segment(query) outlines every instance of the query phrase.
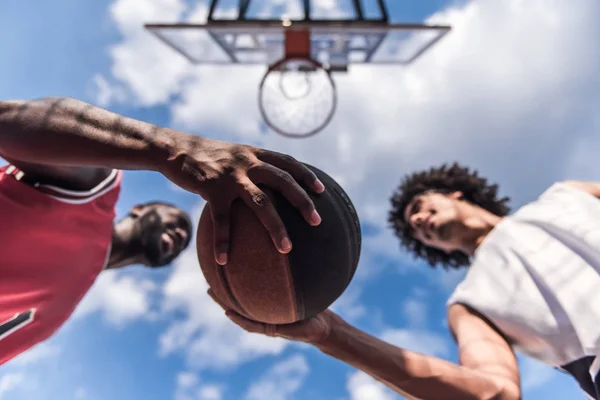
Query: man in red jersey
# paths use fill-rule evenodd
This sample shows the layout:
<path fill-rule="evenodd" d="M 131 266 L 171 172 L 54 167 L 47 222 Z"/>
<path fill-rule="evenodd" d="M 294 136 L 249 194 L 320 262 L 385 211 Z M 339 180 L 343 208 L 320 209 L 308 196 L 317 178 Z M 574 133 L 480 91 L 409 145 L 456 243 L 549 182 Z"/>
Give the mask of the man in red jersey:
<path fill-rule="evenodd" d="M 0 250 L 0 365 L 51 336 L 68 318 L 103 269 L 138 264 L 156 267 L 168 264 L 189 244 L 192 226 L 188 216 L 172 205 L 160 202 L 138 205 L 122 220 L 114 224 L 115 206 L 119 196 L 122 170 L 150 170 L 159 172 L 179 186 L 201 196 L 210 204 L 215 228 L 215 258 L 219 264 L 226 265 L 229 243 L 229 215 L 231 202 L 240 197 L 255 212 L 271 235 L 276 247 L 283 253 L 289 252 L 292 246 L 284 226 L 268 197 L 256 185 L 263 184 L 278 190 L 297 208 L 311 225 L 319 225 L 320 218 L 310 198 L 298 182 L 317 192 L 324 191 L 323 186 L 309 169 L 289 156 L 253 147 L 209 139 L 153 125 L 119 115 L 77 100 L 65 98 L 45 98 L 40 100 L 0 102 L 0 155 L 10 164 L 0 169 L 0 225 L 4 230 Z"/>

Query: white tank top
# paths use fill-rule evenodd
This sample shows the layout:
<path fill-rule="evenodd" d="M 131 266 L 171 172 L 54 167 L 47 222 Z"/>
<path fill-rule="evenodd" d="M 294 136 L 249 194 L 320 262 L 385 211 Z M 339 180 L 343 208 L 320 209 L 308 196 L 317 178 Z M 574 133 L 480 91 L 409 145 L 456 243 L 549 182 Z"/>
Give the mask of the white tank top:
<path fill-rule="evenodd" d="M 476 251 L 466 277 L 457 287 L 447 304 L 464 303 L 484 315 L 504 333 L 516 350 L 555 367 L 563 366 L 588 356 L 600 355 L 600 200 L 588 193 L 558 182 L 545 191 L 537 200 L 522 207 L 514 214 L 503 219 L 486 237 Z M 599 366 L 590 366 L 596 373 Z"/>

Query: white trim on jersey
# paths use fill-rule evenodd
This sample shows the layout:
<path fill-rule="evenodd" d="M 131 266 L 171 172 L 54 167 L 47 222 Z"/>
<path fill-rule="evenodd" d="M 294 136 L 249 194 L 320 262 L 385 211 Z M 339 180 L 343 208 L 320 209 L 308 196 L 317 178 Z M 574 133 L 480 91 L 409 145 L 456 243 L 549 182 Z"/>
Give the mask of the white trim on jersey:
<path fill-rule="evenodd" d="M 87 197 L 92 196 L 100 191 L 102 187 L 108 184 L 112 180 L 116 177 L 118 170 L 113 169 L 107 178 L 106 178 L 95 187 L 87 191 L 71 190 L 52 185 L 46 184 L 40 184 L 39 187 L 47 188 L 60 193 L 72 196 Z"/>
<path fill-rule="evenodd" d="M 59 201 L 70 204 L 83 204 L 91 201 L 103 195 L 115 187 L 118 182 L 118 175 L 121 171 L 114 169 L 108 177 L 95 187 L 93 189 L 86 191 L 75 191 L 66 189 L 51 185 L 40 184 L 38 188 L 49 189 L 56 193 L 67 195 L 73 197 L 65 197 L 47 192 L 42 192 Z"/>
<path fill-rule="evenodd" d="M 106 271 L 109 264 L 110 257 L 112 249 L 112 240 L 110 244 L 109 244 L 105 258 L 105 260 L 102 268 L 101 271 Z"/>
<path fill-rule="evenodd" d="M 22 329 L 23 328 L 32 322 L 33 322 L 36 310 L 36 308 L 30 308 L 32 309 L 28 310 L 30 313 L 25 321 L 22 322 L 0 335 L 0 340 L 4 339 L 18 330 Z M 22 313 L 17 313 L 10 319 L 2 322 L 2 325 L 6 324 L 14 320 L 20 316 L 18 315 L 24 314 Z"/>
<path fill-rule="evenodd" d="M 105 179 L 93 188 L 89 190 L 72 190 L 53 185 L 36 183 L 31 185 L 41 193 L 64 203 L 73 204 L 82 204 L 87 203 L 105 194 L 116 186 L 122 173 L 119 169 L 113 169 Z M 22 180 L 25 174 L 13 165 L 8 165 L 5 171 L 7 175 L 12 176 L 18 181 Z"/>

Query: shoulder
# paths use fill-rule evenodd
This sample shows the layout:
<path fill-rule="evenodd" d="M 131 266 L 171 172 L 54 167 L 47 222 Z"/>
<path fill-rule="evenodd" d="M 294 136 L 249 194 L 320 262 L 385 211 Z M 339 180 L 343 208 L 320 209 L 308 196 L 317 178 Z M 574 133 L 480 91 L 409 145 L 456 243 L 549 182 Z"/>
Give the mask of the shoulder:
<path fill-rule="evenodd" d="M 580 200 L 587 197 L 591 198 L 588 191 L 582 190 L 582 186 L 578 183 L 574 181 L 556 181 L 544 189 L 535 197 L 527 201 L 512 213 L 510 217 L 515 220 L 520 220 L 524 215 L 528 215 L 532 212 L 537 213 L 541 210 L 553 210 L 557 207 L 562 207 L 573 202 L 574 199 Z"/>
<path fill-rule="evenodd" d="M 105 174 L 92 186 L 88 186 L 84 189 L 75 189 L 70 185 L 64 185 L 59 181 L 50 183 L 46 180 L 38 180 L 36 175 L 30 175 L 15 166 L 11 164 L 0 168 L 0 175 L 2 178 L 2 191 L 10 197 L 17 199 L 28 199 L 32 201 L 37 199 L 38 203 L 50 199 L 59 203 L 68 204 L 85 204 L 101 198 L 108 198 L 110 203 L 115 203 L 119 195 L 122 179 L 122 171 L 118 170 L 110 170 Z"/>
<path fill-rule="evenodd" d="M 600 182 L 589 181 L 568 180 L 559 183 L 566 187 L 579 190 L 587 193 L 591 194 L 596 197 L 600 197 Z"/>
<path fill-rule="evenodd" d="M 584 204 L 595 205 L 597 200 L 600 195 L 600 183 L 569 180 L 562 180 L 554 183 L 545 189 L 538 197 L 519 208 L 513 215 L 517 216 L 528 213 L 532 210 L 552 210 L 558 207 L 566 207 L 575 204 Z"/>
<path fill-rule="evenodd" d="M 600 183 L 598 182 L 585 181 L 571 180 L 561 180 L 563 181 L 558 181 L 549 186 L 540 196 L 540 198 L 546 198 L 556 194 L 567 193 L 580 193 L 590 194 L 596 197 L 600 197 Z"/>

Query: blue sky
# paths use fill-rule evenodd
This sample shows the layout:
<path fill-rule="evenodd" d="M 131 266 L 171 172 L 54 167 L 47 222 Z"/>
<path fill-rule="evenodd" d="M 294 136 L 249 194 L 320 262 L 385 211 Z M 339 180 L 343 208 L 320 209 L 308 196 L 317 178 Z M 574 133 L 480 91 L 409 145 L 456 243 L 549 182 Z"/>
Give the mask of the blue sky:
<path fill-rule="evenodd" d="M 513 209 L 531 200 L 557 179 L 597 179 L 600 119 L 596 112 L 600 97 L 600 29 L 597 24 L 598 2 L 488 0 L 483 2 L 389 1 L 393 21 L 418 21 L 429 18 L 454 25 L 452 34 L 411 67 L 358 67 L 337 78 L 341 104 L 329 128 L 307 141 L 290 141 L 263 130 L 255 100 L 262 69 L 194 68 L 140 28 L 148 20 L 172 22 L 184 17 L 202 18 L 205 3 L 179 0 L 37 1 L 6 0 L 0 3 L 1 64 L 0 99 L 26 99 L 44 96 L 71 96 L 98 104 L 125 115 L 211 137 L 259 145 L 292 154 L 329 172 L 346 188 L 360 212 L 365 240 L 358 275 L 334 308 L 359 328 L 402 346 L 456 361 L 456 350 L 445 326 L 444 303 L 461 274 L 432 270 L 401 253 L 385 222 L 389 195 L 404 173 L 455 159 L 473 166 L 500 184 L 501 192 L 511 197 Z M 104 273 L 68 323 L 52 339 L 0 368 L 0 399 L 171 399 L 175 400 L 280 399 L 384 400 L 398 398 L 363 374 L 306 346 L 245 334 L 227 320 L 205 294 L 206 286 L 192 248 L 169 268 L 152 272 L 138 266 Z M 174 202 L 198 217 L 203 205 L 201 199 L 180 190 L 154 172 L 126 172 L 118 208 L 120 217 L 135 203 L 156 199 Z M 583 398 L 570 378 L 524 358 L 521 362 L 525 399 Z M 322 1 L 326 5 L 344 8 L 345 1 Z"/>

